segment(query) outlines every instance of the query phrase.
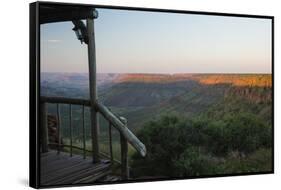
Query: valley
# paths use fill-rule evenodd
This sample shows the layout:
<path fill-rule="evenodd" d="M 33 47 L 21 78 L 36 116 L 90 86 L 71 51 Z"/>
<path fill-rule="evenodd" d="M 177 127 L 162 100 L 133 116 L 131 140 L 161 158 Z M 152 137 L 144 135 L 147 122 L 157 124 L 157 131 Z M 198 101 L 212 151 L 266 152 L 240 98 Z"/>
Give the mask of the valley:
<path fill-rule="evenodd" d="M 272 116 L 272 82 L 270 74 L 156 74 L 129 74 L 99 73 L 97 77 L 98 95 L 98 99 L 105 105 L 115 114 L 127 118 L 130 130 L 146 143 L 149 152 L 156 142 L 146 141 L 148 137 L 143 135 L 154 134 L 148 130 L 154 130 L 153 121 L 157 124 L 164 122 L 163 126 L 159 126 L 156 131 L 160 129 L 166 125 L 165 120 L 179 120 L 187 124 L 192 122 L 194 126 L 199 126 L 203 125 L 202 131 L 194 135 L 188 145 L 200 147 L 200 154 L 207 155 L 212 160 L 225 160 L 221 164 L 225 165 L 224 175 L 226 171 L 233 173 L 237 172 L 240 165 L 236 162 L 237 156 L 231 158 L 230 154 L 236 154 L 236 147 L 230 148 L 235 142 L 229 142 L 224 136 L 235 134 L 239 136 L 245 132 L 228 132 L 223 136 L 229 125 L 241 130 L 250 130 L 248 129 L 242 129 L 244 125 L 249 127 L 264 126 L 267 132 L 260 132 L 267 135 L 266 139 L 267 145 L 263 144 L 250 151 L 247 149 L 246 153 L 239 153 L 245 161 L 246 166 L 240 170 L 243 172 L 248 171 L 248 161 L 251 164 L 256 163 L 255 156 L 262 160 L 267 164 L 271 156 L 271 150 L 268 144 L 271 138 Z M 43 73 L 41 76 L 41 95 L 46 96 L 56 96 L 89 99 L 89 94 L 88 79 L 87 74 L 73 73 Z M 82 136 L 81 129 L 81 107 L 77 106 L 73 106 L 73 131 L 76 145 L 81 147 L 81 140 Z M 108 124 L 101 116 L 99 120 L 100 128 L 100 139 L 101 151 L 108 153 Z M 135 157 L 133 148 L 129 148 L 129 153 L 136 176 L 140 176 L 150 174 L 150 169 L 138 171 L 141 167 L 138 163 L 144 162 L 141 158 Z M 69 135 L 68 124 L 68 108 L 63 105 L 61 109 L 62 123 L 62 133 L 65 141 L 67 144 Z M 117 131 L 113 131 L 113 138 L 114 154 L 118 160 L 120 158 L 119 135 Z M 203 142 L 202 146 L 192 139 L 204 135 L 208 140 L 215 132 L 216 136 L 210 143 L 204 144 L 205 140 L 199 140 Z M 86 109 L 86 118 L 85 122 L 86 130 L 86 138 L 90 140 L 90 130 L 89 109 Z M 49 105 L 49 113 L 55 115 L 57 108 L 53 105 Z M 256 138 L 266 138 L 254 136 L 249 139 L 246 144 L 254 143 Z M 161 132 L 157 132 L 163 134 L 157 142 L 161 144 L 167 134 Z M 208 149 L 218 149 L 211 153 L 203 148 L 211 145 Z M 227 168 L 229 163 L 235 163 L 237 168 Z M 218 145 L 230 143 L 226 152 L 224 147 Z M 239 123 L 241 119 L 246 118 L 246 124 Z M 89 140 L 86 144 L 88 149 L 91 149 L 91 144 Z M 267 165 L 265 171 L 270 169 L 271 165 Z M 154 175 L 162 175 L 161 170 Z M 262 165 L 257 165 L 257 172 L 259 170 Z M 220 169 L 216 168 L 216 173 L 220 173 Z M 219 163 L 212 161 L 210 165 Z M 170 167 L 176 170 L 174 165 Z M 149 160 L 144 163 L 148 165 Z M 248 134 L 249 138 L 253 134 Z M 174 162 L 170 160 L 169 164 Z"/>

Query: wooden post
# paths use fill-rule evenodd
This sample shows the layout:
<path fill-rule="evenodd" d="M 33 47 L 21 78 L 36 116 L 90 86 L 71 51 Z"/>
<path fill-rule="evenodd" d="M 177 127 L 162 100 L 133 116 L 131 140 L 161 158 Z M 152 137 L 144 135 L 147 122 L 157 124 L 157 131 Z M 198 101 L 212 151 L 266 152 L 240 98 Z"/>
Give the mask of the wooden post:
<path fill-rule="evenodd" d="M 129 178 L 129 174 L 128 157 L 128 143 L 125 137 L 120 133 L 120 137 L 121 151 L 121 173 L 122 179 L 126 179 L 125 180 Z M 125 124 L 123 125 L 127 126 L 127 121 L 124 117 L 120 117 L 120 120 Z"/>
<path fill-rule="evenodd" d="M 86 145 L 85 130 L 85 108 L 83 104 L 82 109 L 82 126 L 83 140 L 83 158 L 86 159 Z"/>
<path fill-rule="evenodd" d="M 61 128 L 60 130 L 61 126 L 60 111 L 60 106 L 58 102 L 57 105 L 57 131 L 58 141 L 58 145 L 57 154 L 60 154 L 61 148 Z"/>
<path fill-rule="evenodd" d="M 69 104 L 69 125 L 70 139 L 70 155 L 72 158 L 72 154 L 73 148 L 72 145 L 73 147 L 72 137 L 73 139 L 72 130 L 72 106 L 73 105 Z"/>
<path fill-rule="evenodd" d="M 95 109 L 95 103 L 97 99 L 96 75 L 96 58 L 95 45 L 94 24 L 94 18 L 88 18 L 86 21 L 87 25 L 88 43 L 88 53 L 89 73 L 89 85 L 90 95 L 91 109 L 90 107 L 91 115 L 91 127 L 92 145 L 92 149 L 93 155 L 92 153 L 93 162 L 99 162 L 99 155 L 98 134 L 99 131 L 98 126 L 98 115 L 96 110 Z"/>
<path fill-rule="evenodd" d="M 109 121 L 109 132 L 108 130 L 109 134 L 109 150 L 110 154 L 111 164 L 113 164 L 113 156 L 112 141 L 112 125 Z"/>
<path fill-rule="evenodd" d="M 101 114 L 120 132 L 133 147 L 144 157 L 146 154 L 146 148 L 144 144 L 127 128 L 122 121 L 118 118 L 105 106 L 97 101 L 96 103 L 97 109 L 99 112 Z"/>
<path fill-rule="evenodd" d="M 48 132 L 47 115 L 47 106 L 45 102 L 43 103 L 41 103 L 41 135 L 42 151 L 43 153 L 48 152 Z"/>

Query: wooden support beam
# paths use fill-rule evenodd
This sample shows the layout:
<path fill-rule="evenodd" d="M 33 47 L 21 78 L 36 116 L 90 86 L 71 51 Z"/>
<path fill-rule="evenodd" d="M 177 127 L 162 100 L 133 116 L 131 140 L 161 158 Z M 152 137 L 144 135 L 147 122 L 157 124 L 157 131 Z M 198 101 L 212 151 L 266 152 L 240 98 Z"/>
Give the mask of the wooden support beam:
<path fill-rule="evenodd" d="M 48 152 L 48 132 L 47 115 L 47 107 L 46 103 L 41 103 L 41 111 L 40 109 L 41 113 L 41 127 L 40 129 L 41 133 L 41 137 L 42 151 L 43 153 Z"/>
<path fill-rule="evenodd" d="M 128 158 L 128 144 L 127 140 L 124 135 L 120 132 L 120 136 L 121 152 L 121 173 L 122 179 L 126 179 L 125 180 L 129 179 L 129 167 L 128 163 L 129 165 Z M 123 117 L 120 118 L 120 119 L 123 123 L 126 127 L 127 125 L 127 120 Z"/>
<path fill-rule="evenodd" d="M 95 108 L 95 103 L 97 99 L 96 75 L 96 58 L 95 45 L 94 24 L 94 19 L 90 18 L 89 17 L 86 21 L 87 25 L 88 43 L 88 52 L 89 72 L 89 82 L 90 96 L 90 100 L 91 108 L 90 106 L 91 116 L 91 127 L 92 145 L 92 149 L 93 153 L 92 158 L 93 158 L 93 162 L 98 162 L 99 160 L 99 151 L 98 136 L 99 130 L 98 123 L 98 116 L 97 112 Z"/>
<path fill-rule="evenodd" d="M 113 126 L 117 129 L 136 150 L 144 157 L 146 154 L 146 148 L 144 144 L 127 128 L 122 121 L 118 118 L 105 106 L 97 101 L 96 104 L 96 108 L 112 125 Z"/>

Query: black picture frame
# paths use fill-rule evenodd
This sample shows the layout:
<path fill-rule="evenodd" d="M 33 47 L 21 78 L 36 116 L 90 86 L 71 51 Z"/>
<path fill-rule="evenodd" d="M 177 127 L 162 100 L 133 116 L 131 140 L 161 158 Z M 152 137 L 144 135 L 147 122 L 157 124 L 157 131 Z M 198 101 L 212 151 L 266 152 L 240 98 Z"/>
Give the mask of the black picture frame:
<path fill-rule="evenodd" d="M 81 186 L 88 185 L 113 184 L 143 182 L 174 180 L 181 180 L 197 178 L 223 177 L 232 176 L 254 175 L 263 174 L 270 174 L 274 173 L 274 16 L 258 15 L 227 13 L 209 12 L 195 11 L 181 10 L 159 9 L 153 8 L 131 7 L 120 6 L 98 5 L 89 4 L 69 3 L 47 2 L 39 2 L 30 3 L 29 35 L 30 43 L 30 66 L 29 64 L 30 72 L 30 78 L 29 82 L 30 90 L 30 98 L 29 96 L 30 105 L 29 122 L 30 120 L 29 137 L 29 185 L 34 188 L 47 188 L 60 187 Z M 177 13 L 195 14 L 204 15 L 230 16 L 233 17 L 258 18 L 271 20 L 271 33 L 272 39 L 271 43 L 272 47 L 271 53 L 272 83 L 272 170 L 268 172 L 258 172 L 221 175 L 197 176 L 186 178 L 175 178 L 163 179 L 159 178 L 155 179 L 128 180 L 124 180 L 115 182 L 88 184 L 79 184 L 71 185 L 73 184 L 58 185 L 50 185 L 44 186 L 40 185 L 40 147 L 39 143 L 40 135 L 39 127 L 40 115 L 40 66 L 40 18 L 40 12 L 39 10 L 41 5 L 64 6 L 90 7 L 111 9 L 145 11 L 154 12 Z"/>

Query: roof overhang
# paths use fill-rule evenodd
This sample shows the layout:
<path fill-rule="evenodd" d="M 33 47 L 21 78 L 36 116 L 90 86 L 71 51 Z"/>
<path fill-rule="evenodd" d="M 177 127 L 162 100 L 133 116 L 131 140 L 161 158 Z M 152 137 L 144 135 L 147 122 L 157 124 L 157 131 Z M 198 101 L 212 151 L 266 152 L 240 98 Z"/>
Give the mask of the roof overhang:
<path fill-rule="evenodd" d="M 69 5 L 63 5 L 65 6 L 57 5 L 40 5 L 39 12 L 40 18 L 40 24 L 43 24 L 57 22 L 71 21 L 76 20 L 80 20 L 90 18 L 95 18 L 94 11 L 94 7 L 84 6 L 84 7 Z"/>

